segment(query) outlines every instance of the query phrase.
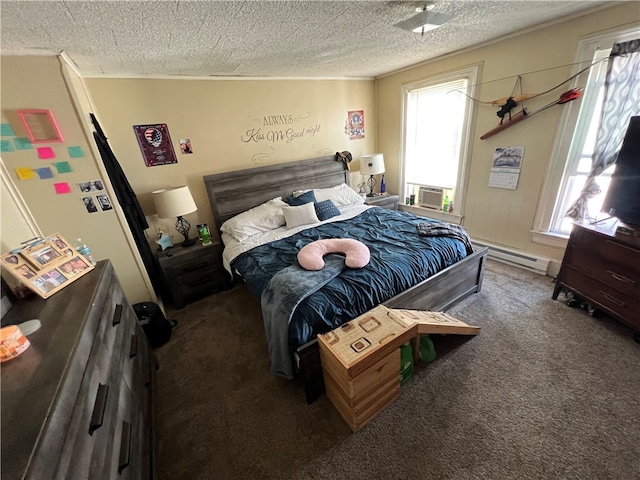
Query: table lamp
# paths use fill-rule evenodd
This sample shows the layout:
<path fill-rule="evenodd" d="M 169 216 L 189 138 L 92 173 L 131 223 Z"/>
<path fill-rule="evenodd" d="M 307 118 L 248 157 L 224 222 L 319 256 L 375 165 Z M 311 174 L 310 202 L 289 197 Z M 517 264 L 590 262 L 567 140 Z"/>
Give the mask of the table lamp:
<path fill-rule="evenodd" d="M 181 246 L 186 247 L 194 244 L 196 239 L 189 239 L 190 224 L 183 216 L 196 211 L 197 207 L 190 192 L 188 186 L 179 186 L 179 187 L 157 190 L 152 192 L 157 214 L 161 218 L 168 218 L 177 217 L 175 228 L 178 232 L 184 236 L 184 241 Z"/>
<path fill-rule="evenodd" d="M 384 158 L 382 153 L 374 153 L 374 154 L 361 155 L 360 168 L 360 172 L 363 176 L 370 175 L 367 181 L 367 185 L 369 189 L 368 197 L 375 196 L 374 189 L 376 182 L 374 175 L 381 174 L 385 172 Z"/>

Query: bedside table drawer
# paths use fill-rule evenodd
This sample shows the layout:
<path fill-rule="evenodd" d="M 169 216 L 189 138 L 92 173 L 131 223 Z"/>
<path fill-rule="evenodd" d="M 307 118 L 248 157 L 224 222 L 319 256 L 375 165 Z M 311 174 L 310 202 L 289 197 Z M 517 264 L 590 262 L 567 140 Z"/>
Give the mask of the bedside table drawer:
<path fill-rule="evenodd" d="M 180 283 L 184 281 L 190 281 L 195 276 L 201 275 L 212 270 L 219 270 L 221 267 L 218 259 L 214 251 L 192 260 L 185 261 L 175 264 L 170 267 L 177 281 Z"/>
<path fill-rule="evenodd" d="M 197 244 L 189 247 L 180 247 L 172 249 L 159 255 L 159 262 L 165 278 L 169 294 L 176 308 L 181 309 L 185 304 L 202 296 L 227 287 L 227 278 L 221 261 L 222 247 L 219 243 L 207 246 Z"/>

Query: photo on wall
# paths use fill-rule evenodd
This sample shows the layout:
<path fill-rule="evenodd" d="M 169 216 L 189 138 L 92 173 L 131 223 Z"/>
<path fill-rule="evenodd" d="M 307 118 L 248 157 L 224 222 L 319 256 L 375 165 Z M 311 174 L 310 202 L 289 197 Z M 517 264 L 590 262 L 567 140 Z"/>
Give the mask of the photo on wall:
<path fill-rule="evenodd" d="M 110 200 L 108 195 L 106 194 L 101 194 L 96 196 L 97 201 L 100 206 L 101 210 L 104 211 L 112 210 L 113 208 Z"/>
<path fill-rule="evenodd" d="M 98 210 L 92 197 L 88 196 L 86 197 L 82 197 L 82 200 L 86 209 L 88 213 L 94 213 L 98 212 Z"/>

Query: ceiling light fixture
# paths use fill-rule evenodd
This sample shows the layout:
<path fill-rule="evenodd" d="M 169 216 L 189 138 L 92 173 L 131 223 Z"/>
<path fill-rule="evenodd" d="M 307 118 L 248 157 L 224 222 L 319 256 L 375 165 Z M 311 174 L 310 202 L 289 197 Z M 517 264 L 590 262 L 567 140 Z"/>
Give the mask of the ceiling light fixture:
<path fill-rule="evenodd" d="M 443 25 L 454 17 L 451 15 L 433 12 L 431 11 L 436 6 L 431 1 L 422 6 L 416 7 L 417 14 L 408 19 L 395 24 L 394 26 L 401 29 L 415 33 L 421 33 L 423 36 L 426 31 L 435 29 Z"/>

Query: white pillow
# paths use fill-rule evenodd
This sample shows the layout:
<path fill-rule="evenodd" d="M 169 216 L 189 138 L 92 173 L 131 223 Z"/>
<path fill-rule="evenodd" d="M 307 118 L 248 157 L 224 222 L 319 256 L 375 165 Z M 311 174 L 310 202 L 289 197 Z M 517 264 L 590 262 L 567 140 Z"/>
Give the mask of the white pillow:
<path fill-rule="evenodd" d="M 270 231 L 285 225 L 285 219 L 283 211 L 283 206 L 288 206 L 279 196 L 267 202 L 235 216 L 223 223 L 220 230 L 233 236 L 237 241 L 243 241 L 254 235 Z"/>
<path fill-rule="evenodd" d="M 322 189 L 314 189 L 314 192 L 317 202 L 321 202 L 327 200 L 331 200 L 335 205 L 339 207 L 343 206 L 363 204 L 365 199 L 346 184 L 343 183 L 334 187 Z"/>
<path fill-rule="evenodd" d="M 299 206 L 284 206 L 283 209 L 284 215 L 286 222 L 287 230 L 298 226 L 317 223 L 319 222 L 313 202 L 310 202 Z"/>

